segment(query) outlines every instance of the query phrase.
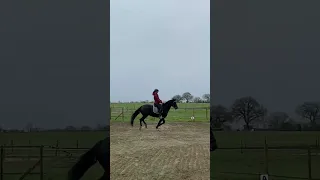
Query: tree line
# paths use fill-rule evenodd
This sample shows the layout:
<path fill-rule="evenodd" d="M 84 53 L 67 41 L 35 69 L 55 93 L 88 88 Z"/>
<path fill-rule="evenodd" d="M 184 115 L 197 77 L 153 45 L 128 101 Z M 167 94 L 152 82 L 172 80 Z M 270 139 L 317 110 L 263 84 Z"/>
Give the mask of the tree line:
<path fill-rule="evenodd" d="M 184 102 L 189 103 L 210 103 L 210 93 L 204 94 L 200 97 L 201 96 L 195 96 L 190 93 L 191 92 L 186 92 L 180 95 L 179 94 L 172 97 L 172 98 L 176 99 L 177 102 L 180 103 Z M 152 100 L 144 100 L 142 101 L 132 101 L 128 103 L 151 103 L 154 101 Z M 118 103 L 121 103 L 119 100 Z"/>
<path fill-rule="evenodd" d="M 255 126 L 260 127 L 255 129 L 284 130 L 320 130 L 318 122 L 320 118 L 320 102 L 304 102 L 296 106 L 295 112 L 300 121 L 289 116 L 288 113 L 279 111 L 275 112 L 268 112 L 268 109 L 259 102 L 254 98 L 250 96 L 237 98 L 229 108 L 222 105 L 211 105 L 210 109 L 211 119 L 210 118 L 211 124 L 214 128 L 220 128 L 227 129 L 235 123 L 241 121 L 245 124 L 243 128 L 247 130 L 252 130 Z M 265 127 L 261 127 L 262 124 Z"/>
<path fill-rule="evenodd" d="M 210 96 L 209 92 L 208 94 L 203 94 L 202 97 L 197 96 L 193 96 L 190 92 L 186 92 L 181 95 L 176 95 L 172 97 L 177 100 L 178 103 L 180 103 L 184 101 L 187 103 L 193 102 L 194 103 L 210 103 Z"/>

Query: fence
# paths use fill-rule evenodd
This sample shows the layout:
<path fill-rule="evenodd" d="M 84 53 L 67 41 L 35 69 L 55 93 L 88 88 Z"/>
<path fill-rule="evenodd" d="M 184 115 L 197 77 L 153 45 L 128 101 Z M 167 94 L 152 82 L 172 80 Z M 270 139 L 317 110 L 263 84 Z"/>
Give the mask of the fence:
<path fill-rule="evenodd" d="M 11 145 L 7 146 L 8 145 L 2 145 L 0 151 L 0 180 L 5 180 L 5 176 L 18 176 L 18 179 L 21 180 L 25 179 L 28 175 L 39 175 L 39 180 L 44 180 L 44 175 L 45 177 L 46 173 L 43 168 L 46 167 L 48 172 L 48 164 L 51 165 L 60 160 L 62 160 L 57 157 L 62 157 L 67 158 L 71 160 L 76 159 L 85 151 L 90 148 L 80 148 L 78 139 L 76 142 L 76 147 L 66 148 L 59 148 L 59 142 L 61 141 L 57 140 L 55 146 L 43 146 L 45 145 L 37 146 L 19 146 L 13 145 L 13 141 L 11 141 Z M 44 160 L 49 160 L 49 163 L 45 166 Z M 26 170 L 26 165 L 30 166 Z M 16 170 L 16 172 L 12 172 L 11 170 Z M 11 172 L 7 172 L 6 170 L 11 171 Z"/>
<path fill-rule="evenodd" d="M 220 148 L 212 154 L 211 166 L 212 170 L 212 177 L 217 177 L 217 173 L 226 175 L 247 176 L 245 177 L 255 176 L 257 180 L 260 174 L 267 174 L 274 179 L 297 179 L 320 180 L 320 171 L 314 171 L 316 167 L 320 167 L 320 150 L 319 143 L 313 146 L 303 147 L 295 146 L 297 147 L 268 147 L 267 141 L 265 139 L 264 147 L 247 147 L 242 142 L 240 147 L 234 148 Z M 229 167 L 214 163 L 218 163 L 225 162 Z M 218 156 L 220 156 L 219 162 L 215 161 Z M 231 170 L 230 166 L 236 168 Z M 229 151 L 228 154 L 224 152 Z M 252 164 L 256 161 L 256 164 Z"/>
<path fill-rule="evenodd" d="M 210 118 L 210 108 L 208 107 L 189 107 L 187 108 L 180 108 L 176 110 L 172 109 L 168 114 L 167 120 L 172 121 L 208 121 Z M 124 122 L 126 121 L 130 121 L 131 116 L 134 112 L 136 110 L 135 108 L 123 107 L 112 107 L 110 108 L 111 116 L 111 120 L 116 121 L 120 121 Z M 149 116 L 147 119 L 155 120 L 157 119 Z M 138 118 L 142 115 L 140 115 L 136 118 Z"/>
<path fill-rule="evenodd" d="M 27 146 L 27 148 L 35 148 L 39 150 L 39 160 L 36 161 L 36 163 L 34 163 L 32 167 L 23 172 L 11 172 L 5 173 L 4 170 L 4 163 L 7 157 L 8 158 L 13 158 L 11 157 L 17 158 L 17 156 L 6 156 L 6 151 L 7 149 L 11 149 L 12 152 L 14 150 L 12 149 L 22 148 L 26 148 L 26 146 L 1 146 L 0 155 L 0 180 L 4 180 L 4 175 L 20 175 L 19 180 L 23 180 L 27 175 L 32 174 L 36 174 L 40 175 L 40 180 L 43 180 L 44 178 L 43 165 L 43 146 Z M 38 165 L 40 170 L 39 172 L 32 172 Z M 31 158 L 30 155 L 29 158 Z"/>

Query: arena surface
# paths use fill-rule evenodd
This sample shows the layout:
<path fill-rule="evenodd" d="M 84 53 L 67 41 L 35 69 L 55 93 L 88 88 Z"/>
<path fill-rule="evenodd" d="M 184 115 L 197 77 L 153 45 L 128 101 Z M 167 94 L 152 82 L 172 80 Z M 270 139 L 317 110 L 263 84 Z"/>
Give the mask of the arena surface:
<path fill-rule="evenodd" d="M 110 129 L 111 165 L 111 179 L 116 180 L 179 180 L 183 179 L 190 180 L 208 180 L 210 176 L 209 129 L 209 123 L 182 122 L 180 123 L 167 123 L 161 126 L 159 131 L 155 129 L 155 124 L 151 124 L 147 122 L 148 128 L 143 127 L 139 132 L 139 122 L 136 120 L 134 127 L 127 123 L 111 123 Z"/>

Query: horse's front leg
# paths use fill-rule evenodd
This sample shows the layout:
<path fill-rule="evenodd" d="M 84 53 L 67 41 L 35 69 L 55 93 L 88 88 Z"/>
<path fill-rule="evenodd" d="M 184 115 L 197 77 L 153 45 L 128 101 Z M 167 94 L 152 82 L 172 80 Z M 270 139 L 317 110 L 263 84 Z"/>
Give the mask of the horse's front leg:
<path fill-rule="evenodd" d="M 161 122 L 165 122 L 164 118 L 161 118 L 158 123 L 156 127 L 157 130 L 158 128 L 159 127 L 163 124 L 165 124 Z"/>
<path fill-rule="evenodd" d="M 160 119 L 156 127 L 157 130 L 158 128 L 161 124 L 160 124 L 162 120 L 163 119 Z"/>
<path fill-rule="evenodd" d="M 166 119 L 162 118 L 162 124 L 161 122 L 160 126 L 164 124 L 165 124 L 165 120 Z"/>

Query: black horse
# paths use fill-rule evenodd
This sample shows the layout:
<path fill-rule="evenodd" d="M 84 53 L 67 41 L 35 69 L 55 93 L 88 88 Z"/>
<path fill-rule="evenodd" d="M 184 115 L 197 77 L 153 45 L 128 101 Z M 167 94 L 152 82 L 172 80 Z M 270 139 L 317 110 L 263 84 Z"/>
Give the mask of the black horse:
<path fill-rule="evenodd" d="M 101 180 L 105 180 L 110 179 L 110 140 L 109 138 L 105 138 L 104 140 L 99 141 L 90 149 L 80 157 L 80 158 L 73 167 L 69 170 L 68 175 L 68 180 L 80 180 L 83 175 L 84 175 L 86 171 L 98 161 L 99 163 L 103 168 L 105 172 L 104 172 L 103 176 L 98 179 Z"/>
<path fill-rule="evenodd" d="M 131 123 L 132 127 L 133 125 L 134 120 L 139 113 L 143 114 L 142 115 L 142 118 L 140 118 L 140 129 L 139 127 L 140 131 L 142 126 L 142 121 L 147 129 L 147 125 L 145 121 L 143 120 L 149 116 L 156 117 L 160 117 L 159 114 L 154 113 L 153 110 L 153 105 L 149 104 L 146 104 L 141 106 L 132 114 L 131 119 Z M 173 107 L 176 109 L 178 109 L 178 107 L 175 99 L 171 99 L 162 105 L 163 106 L 162 117 L 159 121 L 156 127 L 158 130 L 158 127 L 165 123 L 165 118 L 166 118 L 171 107 Z"/>
<path fill-rule="evenodd" d="M 218 148 L 215 137 L 213 133 L 212 122 L 212 118 L 210 115 L 210 151 L 214 151 Z"/>
<path fill-rule="evenodd" d="M 218 148 L 215 137 L 211 128 L 210 129 L 210 151 L 214 151 Z"/>

